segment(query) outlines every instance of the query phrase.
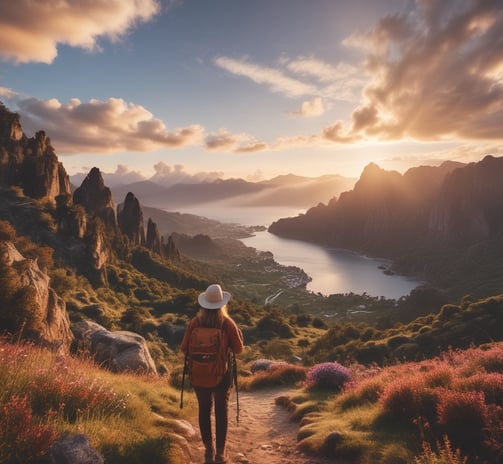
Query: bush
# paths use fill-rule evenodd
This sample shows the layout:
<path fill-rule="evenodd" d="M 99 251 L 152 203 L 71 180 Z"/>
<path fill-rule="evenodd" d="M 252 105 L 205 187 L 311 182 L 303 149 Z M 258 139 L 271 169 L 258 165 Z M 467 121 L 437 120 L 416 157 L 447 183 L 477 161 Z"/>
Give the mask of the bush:
<path fill-rule="evenodd" d="M 463 449 L 472 449 L 479 446 L 483 441 L 488 423 L 489 412 L 487 406 L 484 401 L 484 395 L 480 392 L 461 392 L 444 390 L 439 398 L 438 411 L 438 420 L 441 425 L 453 444 Z"/>
<path fill-rule="evenodd" d="M 424 416 L 422 396 L 425 390 L 422 380 L 418 377 L 411 376 L 411 377 L 397 379 L 389 384 L 384 390 L 379 399 L 383 412 L 392 417 L 398 419 L 405 419 L 410 422 L 422 415 Z"/>
<path fill-rule="evenodd" d="M 306 378 L 306 387 L 309 389 L 320 389 L 341 390 L 346 383 L 350 381 L 351 377 L 351 373 L 350 370 L 336 362 L 328 362 L 324 363 L 318 364 L 308 370 Z"/>
<path fill-rule="evenodd" d="M 16 464 L 24 463 L 26 464 L 40 462 L 40 458 L 45 455 L 56 438 L 56 432 L 48 425 L 39 423 L 34 419 L 32 411 L 28 403 L 28 397 L 12 396 L 7 402 L 0 406 L 0 462 Z"/>
<path fill-rule="evenodd" d="M 266 371 L 260 371 L 253 376 L 242 380 L 242 385 L 243 389 L 254 389 L 274 387 L 285 385 L 294 385 L 298 382 L 304 381 L 306 377 L 306 368 L 301 366 L 292 365 L 284 362 L 274 362 Z"/>

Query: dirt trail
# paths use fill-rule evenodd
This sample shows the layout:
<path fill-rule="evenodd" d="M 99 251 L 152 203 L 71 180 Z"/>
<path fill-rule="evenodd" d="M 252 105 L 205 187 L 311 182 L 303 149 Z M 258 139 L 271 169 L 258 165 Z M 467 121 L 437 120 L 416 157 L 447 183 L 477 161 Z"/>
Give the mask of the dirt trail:
<path fill-rule="evenodd" d="M 239 392 L 240 408 L 240 424 L 236 423 L 236 399 L 234 389 L 231 394 L 229 410 L 229 425 L 227 447 L 228 460 L 229 464 L 256 464 L 260 463 L 275 464 L 328 464 L 327 460 L 306 456 L 296 450 L 296 437 L 298 429 L 298 424 L 289 420 L 289 412 L 284 408 L 275 404 L 275 398 L 290 393 L 286 390 L 271 390 L 252 392 Z M 204 449 L 200 441 L 199 433 L 193 438 L 192 455 L 194 464 L 203 464 Z M 196 416 L 190 419 L 193 426 L 198 430 Z"/>

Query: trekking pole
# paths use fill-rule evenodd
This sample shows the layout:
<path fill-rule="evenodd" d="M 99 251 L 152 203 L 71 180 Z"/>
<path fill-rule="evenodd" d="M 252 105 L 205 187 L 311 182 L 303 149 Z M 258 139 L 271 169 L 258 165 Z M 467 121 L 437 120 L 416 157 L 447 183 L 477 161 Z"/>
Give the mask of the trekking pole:
<path fill-rule="evenodd" d="M 180 409 L 183 409 L 183 396 L 184 390 L 185 378 L 187 370 L 188 360 L 188 351 L 185 353 L 183 370 L 182 377 L 181 397 L 180 400 Z"/>
<path fill-rule="evenodd" d="M 237 363 L 235 353 L 232 351 L 233 378 L 236 391 L 236 405 L 237 403 L 236 418 L 237 424 L 239 424 L 239 414 L 240 416 L 239 399 L 238 384 Z"/>

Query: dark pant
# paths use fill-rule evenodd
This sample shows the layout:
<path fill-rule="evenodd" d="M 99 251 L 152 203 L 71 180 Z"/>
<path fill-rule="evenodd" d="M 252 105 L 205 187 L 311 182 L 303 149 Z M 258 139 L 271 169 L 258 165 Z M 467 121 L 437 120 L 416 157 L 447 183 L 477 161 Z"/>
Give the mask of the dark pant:
<path fill-rule="evenodd" d="M 209 445 L 212 443 L 211 412 L 214 401 L 215 407 L 215 424 L 216 448 L 221 449 L 225 447 L 228 424 L 228 402 L 230 395 L 230 379 L 224 378 L 222 384 L 214 388 L 210 388 L 194 387 L 195 392 L 198 400 L 199 410 L 199 427 L 202 440 L 205 445 Z"/>

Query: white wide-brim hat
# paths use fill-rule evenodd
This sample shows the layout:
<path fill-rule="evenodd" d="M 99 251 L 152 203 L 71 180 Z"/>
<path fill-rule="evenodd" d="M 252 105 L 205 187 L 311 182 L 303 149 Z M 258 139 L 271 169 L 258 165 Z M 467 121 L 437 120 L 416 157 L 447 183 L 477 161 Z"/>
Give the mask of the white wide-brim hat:
<path fill-rule="evenodd" d="M 208 287 L 206 291 L 200 294 L 198 298 L 198 302 L 201 307 L 208 309 L 218 309 L 226 305 L 230 301 L 231 297 L 230 293 L 222 290 L 221 286 L 218 284 L 213 284 Z"/>

